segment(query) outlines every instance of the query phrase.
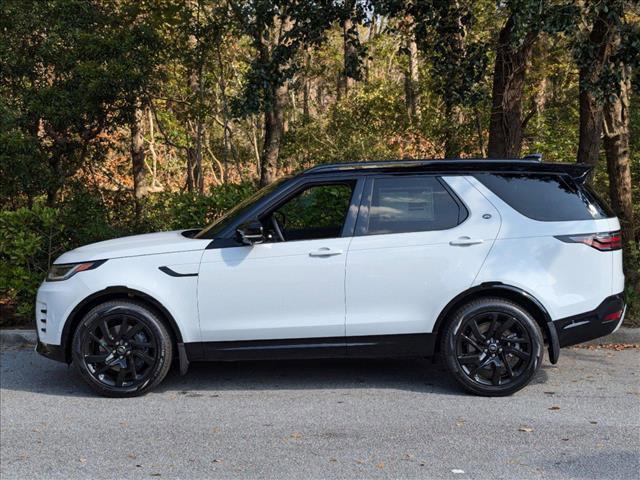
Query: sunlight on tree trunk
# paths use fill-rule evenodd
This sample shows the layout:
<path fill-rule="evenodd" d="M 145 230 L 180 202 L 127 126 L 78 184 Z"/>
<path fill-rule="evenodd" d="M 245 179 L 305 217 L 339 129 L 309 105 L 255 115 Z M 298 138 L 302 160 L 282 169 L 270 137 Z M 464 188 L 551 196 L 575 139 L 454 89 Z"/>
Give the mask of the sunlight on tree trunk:
<path fill-rule="evenodd" d="M 538 33 L 528 33 L 519 48 L 515 49 L 512 45 L 511 33 L 514 27 L 514 20 L 511 16 L 500 32 L 496 54 L 493 83 L 492 105 L 490 123 L 488 154 L 489 158 L 518 158 L 521 153 L 523 132 L 522 127 L 522 104 L 527 70 L 533 46 Z"/>
<path fill-rule="evenodd" d="M 630 248 L 630 243 L 635 240 L 635 228 L 633 216 L 633 205 L 630 160 L 629 139 L 629 98 L 630 84 L 629 73 L 626 68 L 622 66 L 622 79 L 619 93 L 612 96 L 604 105 L 604 145 L 609 175 L 610 194 L 612 201 L 612 205 L 621 223 L 623 231 L 623 238 L 626 249 Z"/>
<path fill-rule="evenodd" d="M 277 179 L 278 171 L 278 159 L 283 131 L 284 119 L 284 108 L 286 103 L 287 93 L 287 89 L 284 85 L 276 88 L 271 105 L 266 109 L 264 119 L 264 143 L 261 156 L 260 175 L 260 185 L 265 186 L 271 183 Z"/>

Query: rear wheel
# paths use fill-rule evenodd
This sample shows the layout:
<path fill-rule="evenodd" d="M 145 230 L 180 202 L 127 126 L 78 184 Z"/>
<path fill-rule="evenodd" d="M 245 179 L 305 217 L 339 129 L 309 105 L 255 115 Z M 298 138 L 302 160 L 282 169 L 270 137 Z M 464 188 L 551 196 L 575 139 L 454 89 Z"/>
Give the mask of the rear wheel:
<path fill-rule="evenodd" d="M 126 397 L 144 394 L 162 381 L 170 368 L 172 356 L 172 343 L 171 338 L 159 315 L 141 303 L 127 300 L 106 302 L 94 308 L 83 318 L 74 335 L 72 348 L 74 365 L 84 380 L 96 391 L 102 395 L 114 397 Z"/>
<path fill-rule="evenodd" d="M 442 339 L 441 350 L 444 354 L 448 369 L 463 387 L 473 393 L 486 396 L 499 396 L 510 395 L 527 385 L 540 367 L 543 357 L 543 339 L 539 326 L 529 313 L 519 305 L 500 298 L 487 298 L 473 301 L 462 307 L 452 316 L 445 329 Z"/>

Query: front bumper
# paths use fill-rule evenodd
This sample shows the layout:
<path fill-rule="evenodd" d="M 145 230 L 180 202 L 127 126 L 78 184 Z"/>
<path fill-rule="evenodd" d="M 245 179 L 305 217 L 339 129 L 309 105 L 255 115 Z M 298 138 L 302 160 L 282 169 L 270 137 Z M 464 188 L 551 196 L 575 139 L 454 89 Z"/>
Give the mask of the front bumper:
<path fill-rule="evenodd" d="M 562 319 L 553 322 L 557 333 L 560 347 L 570 346 L 605 336 L 615 331 L 623 323 L 626 307 L 624 293 L 621 293 L 608 297 L 594 310 Z"/>

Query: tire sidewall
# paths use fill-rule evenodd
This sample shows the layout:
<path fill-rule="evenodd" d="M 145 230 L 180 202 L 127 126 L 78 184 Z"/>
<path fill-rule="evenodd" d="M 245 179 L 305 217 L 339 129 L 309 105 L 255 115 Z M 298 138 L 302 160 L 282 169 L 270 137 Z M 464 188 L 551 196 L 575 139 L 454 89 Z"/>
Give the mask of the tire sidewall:
<path fill-rule="evenodd" d="M 94 308 L 85 315 L 75 330 L 72 343 L 72 358 L 77 370 L 85 382 L 100 394 L 113 397 L 126 397 L 140 395 L 146 392 L 159 383 L 167 373 L 172 354 L 172 345 L 170 336 L 156 313 L 144 306 L 134 302 L 124 301 L 115 301 L 102 304 Z M 115 314 L 126 314 L 133 317 L 142 322 L 147 326 L 154 336 L 158 351 L 158 359 L 144 383 L 136 386 L 115 388 L 100 382 L 92 375 L 83 359 L 82 345 L 92 326 L 105 315 L 113 315 Z"/>
<path fill-rule="evenodd" d="M 464 388 L 473 393 L 485 396 L 503 396 L 512 394 L 526 386 L 535 375 L 542 363 L 544 347 L 541 331 L 537 323 L 528 312 L 518 305 L 502 299 L 485 299 L 474 301 L 464 306 L 454 314 L 446 329 L 443 339 L 442 349 L 447 367 L 456 379 Z M 532 358 L 525 369 L 516 380 L 506 385 L 498 386 L 481 385 L 473 381 L 461 370 L 456 357 L 456 334 L 462 325 L 468 318 L 480 314 L 495 311 L 500 311 L 516 317 L 526 327 L 532 342 Z"/>

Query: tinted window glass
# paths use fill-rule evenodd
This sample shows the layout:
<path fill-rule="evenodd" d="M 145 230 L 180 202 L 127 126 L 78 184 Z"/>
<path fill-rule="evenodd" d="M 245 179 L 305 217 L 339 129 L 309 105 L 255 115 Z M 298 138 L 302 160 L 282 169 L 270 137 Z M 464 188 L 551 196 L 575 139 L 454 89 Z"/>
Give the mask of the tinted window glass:
<path fill-rule="evenodd" d="M 477 174 L 476 178 L 513 208 L 522 214 L 533 219 L 543 221 L 560 221 L 587 220 L 605 218 L 609 215 L 591 193 L 576 184 L 570 177 L 558 175 L 540 174 Z"/>
<path fill-rule="evenodd" d="M 462 219 L 459 205 L 450 194 L 435 177 L 423 176 L 415 177 L 380 178 L 374 180 L 371 203 L 366 234 L 380 234 L 413 232 L 448 229 L 458 225 Z"/>
<path fill-rule="evenodd" d="M 278 208 L 273 213 L 282 231 L 285 241 L 294 240 L 304 240 L 340 237 L 349 207 L 354 184 L 337 184 L 335 185 L 315 185 L 303 190 Z"/>
<path fill-rule="evenodd" d="M 214 239 L 223 230 L 236 221 L 236 219 L 254 207 L 255 203 L 273 192 L 286 182 L 291 177 L 285 177 L 261 189 L 251 196 L 242 201 L 219 218 L 195 234 L 194 238 L 207 238 Z"/>

